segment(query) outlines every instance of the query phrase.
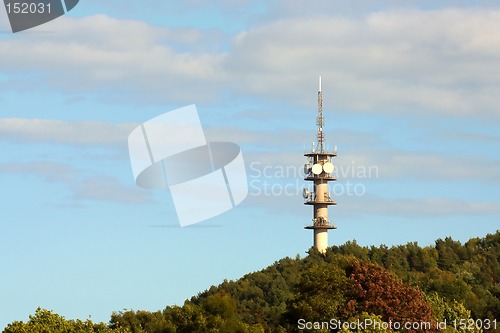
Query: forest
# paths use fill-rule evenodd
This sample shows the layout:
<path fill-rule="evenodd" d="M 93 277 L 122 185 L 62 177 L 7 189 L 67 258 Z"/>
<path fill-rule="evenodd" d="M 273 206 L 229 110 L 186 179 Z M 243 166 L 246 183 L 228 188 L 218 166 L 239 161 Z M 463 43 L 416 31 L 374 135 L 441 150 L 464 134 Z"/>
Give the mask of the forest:
<path fill-rule="evenodd" d="M 438 239 L 433 246 L 421 247 L 416 243 L 390 247 L 360 246 L 354 241 L 331 247 L 323 255 L 311 248 L 306 257 L 284 258 L 260 271 L 250 273 L 235 281 L 225 281 L 185 301 L 182 306 L 170 306 L 155 312 L 135 310 L 112 312 L 109 323 L 94 323 L 90 320 L 69 320 L 49 310 L 38 307 L 26 322 L 16 321 L 4 328 L 3 333 L 85 332 L 114 333 L 225 332 L 388 332 L 500 332 L 500 230 L 483 238 L 472 238 L 463 244 L 450 238 Z M 427 325 L 416 326 L 419 322 Z"/>

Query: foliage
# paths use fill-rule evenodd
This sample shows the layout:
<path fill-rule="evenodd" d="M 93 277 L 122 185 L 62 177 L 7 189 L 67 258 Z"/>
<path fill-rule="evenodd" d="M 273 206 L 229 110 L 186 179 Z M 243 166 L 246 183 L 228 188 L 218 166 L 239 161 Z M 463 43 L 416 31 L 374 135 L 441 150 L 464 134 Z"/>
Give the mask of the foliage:
<path fill-rule="evenodd" d="M 346 301 L 346 292 L 351 286 L 351 282 L 347 276 L 345 269 L 349 266 L 344 257 L 337 256 L 332 259 L 336 262 L 329 262 L 322 260 L 312 263 L 310 267 L 301 272 L 301 279 L 294 289 L 295 296 L 293 300 L 288 306 L 288 311 L 285 315 L 288 328 L 300 319 L 305 317 L 309 321 L 324 321 L 325 319 L 338 318 Z"/>
<path fill-rule="evenodd" d="M 441 332 L 450 333 L 454 332 L 467 333 L 472 333 L 481 332 L 481 330 L 477 329 L 472 330 L 460 329 L 460 327 L 455 328 L 452 324 L 454 321 L 459 322 L 462 320 L 467 320 L 471 318 L 471 312 L 465 308 L 463 304 L 454 300 L 452 301 L 447 301 L 438 295 L 438 294 L 434 292 L 426 295 L 426 300 L 432 309 L 432 316 L 436 321 L 441 323 L 445 322 L 447 323 L 446 328 Z"/>
<path fill-rule="evenodd" d="M 185 302 L 182 306 L 168 306 L 162 311 L 128 311 L 112 313 L 109 324 L 68 320 L 50 311 L 37 309 L 27 323 L 15 322 L 5 328 L 2 333 L 89 332 L 101 333 L 238 332 L 296 332 L 301 318 L 314 322 L 321 322 L 332 319 L 346 321 L 367 320 L 373 323 L 402 322 L 437 322 L 473 319 L 500 319 L 500 231 L 496 233 L 481 239 L 474 238 L 463 244 L 448 238 L 437 240 L 434 246 L 421 247 L 416 243 L 390 247 L 384 245 L 364 247 L 352 241 L 340 246 L 333 246 L 323 255 L 312 248 L 305 258 L 285 258 L 258 272 L 251 273 L 236 281 L 225 281 L 218 286 L 214 286 Z M 376 326 L 367 328 L 342 328 L 340 332 L 393 332 Z M 465 332 L 448 324 L 444 333 Z M 314 332 L 327 332 L 329 329 L 319 329 Z"/>
<path fill-rule="evenodd" d="M 348 314 L 364 312 L 380 316 L 386 322 L 432 322 L 431 308 L 425 300 L 424 294 L 417 286 L 416 288 L 405 285 L 401 280 L 385 269 L 377 265 L 367 262 L 354 262 L 351 275 L 352 287 L 348 293 L 349 297 L 344 311 Z"/>
<path fill-rule="evenodd" d="M 38 308 L 34 315 L 30 315 L 27 323 L 17 321 L 8 325 L 3 331 L 3 333 L 113 333 L 129 333 L 130 331 L 126 328 L 117 327 L 113 330 L 103 323 L 96 324 L 89 320 L 84 321 L 78 320 L 67 320 L 63 317 L 48 310 Z"/>
<path fill-rule="evenodd" d="M 342 327 L 339 332 L 346 333 L 390 333 L 395 331 L 389 329 L 385 329 L 384 325 L 384 321 L 383 321 L 381 316 L 373 314 L 369 314 L 365 312 L 361 313 L 361 314 L 354 317 L 350 317 L 347 322 L 350 323 L 355 323 L 359 322 L 363 323 L 363 326 L 360 325 L 353 328 L 349 327 Z"/>
<path fill-rule="evenodd" d="M 330 248 L 335 253 L 352 253 L 358 258 L 371 261 L 397 274 L 405 283 L 418 286 L 426 293 L 435 292 L 449 302 L 456 301 L 463 304 L 465 308 L 471 311 L 471 317 L 477 319 L 491 319 L 500 318 L 500 234 L 498 230 L 495 234 L 489 234 L 484 239 L 474 238 L 463 244 L 448 237 L 443 240 L 439 239 L 435 242 L 435 246 L 419 247 L 415 242 L 389 248 L 385 246 L 375 247 L 362 247 L 353 242 Z"/>

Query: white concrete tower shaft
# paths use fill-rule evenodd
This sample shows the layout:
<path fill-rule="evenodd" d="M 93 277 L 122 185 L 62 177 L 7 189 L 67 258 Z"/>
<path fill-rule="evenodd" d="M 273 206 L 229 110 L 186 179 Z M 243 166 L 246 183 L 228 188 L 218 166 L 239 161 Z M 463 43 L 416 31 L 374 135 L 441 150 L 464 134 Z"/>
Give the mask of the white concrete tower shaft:
<path fill-rule="evenodd" d="M 319 252 L 324 253 L 328 247 L 328 230 L 337 228 L 331 224 L 328 218 L 328 205 L 337 205 L 332 199 L 329 191 L 328 182 L 336 180 L 332 173 L 334 169 L 332 162 L 332 158 L 336 156 L 336 151 L 328 152 L 325 148 L 323 128 L 322 91 L 320 76 L 319 81 L 317 127 L 318 125 L 317 138 L 318 142 L 315 148 L 314 145 L 310 152 L 303 155 L 307 157 L 307 163 L 304 168 L 305 174 L 305 180 L 313 182 L 314 186 L 313 191 L 309 191 L 309 189 L 304 189 L 304 193 L 305 205 L 313 205 L 313 224 L 304 228 L 314 230 L 314 246 Z"/>

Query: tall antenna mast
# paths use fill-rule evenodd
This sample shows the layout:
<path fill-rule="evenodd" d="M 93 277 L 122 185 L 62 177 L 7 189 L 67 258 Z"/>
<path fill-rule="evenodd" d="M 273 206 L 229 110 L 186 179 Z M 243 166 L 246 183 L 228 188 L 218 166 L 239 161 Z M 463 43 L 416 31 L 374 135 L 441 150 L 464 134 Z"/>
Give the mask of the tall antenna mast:
<path fill-rule="evenodd" d="M 320 153 L 324 153 L 324 142 L 323 125 L 324 117 L 323 119 L 322 106 L 322 93 L 321 76 L 319 76 L 319 81 L 318 102 L 318 107 L 317 126 L 318 126 L 317 141 L 318 143 L 316 151 Z"/>
<path fill-rule="evenodd" d="M 303 192 L 304 204 L 313 206 L 313 214 L 312 225 L 306 226 L 305 229 L 313 229 L 314 247 L 321 253 L 325 253 L 328 247 L 328 230 L 336 228 L 328 218 L 328 207 L 336 204 L 329 191 L 328 182 L 336 180 L 332 158 L 336 156 L 336 151 L 332 152 L 327 152 L 324 146 L 322 102 L 322 96 L 321 77 L 319 77 L 318 106 L 317 124 L 318 128 L 317 137 L 318 142 L 316 148 L 303 155 L 307 157 L 307 164 L 304 165 L 305 180 L 314 182 L 312 189 L 306 187 Z"/>

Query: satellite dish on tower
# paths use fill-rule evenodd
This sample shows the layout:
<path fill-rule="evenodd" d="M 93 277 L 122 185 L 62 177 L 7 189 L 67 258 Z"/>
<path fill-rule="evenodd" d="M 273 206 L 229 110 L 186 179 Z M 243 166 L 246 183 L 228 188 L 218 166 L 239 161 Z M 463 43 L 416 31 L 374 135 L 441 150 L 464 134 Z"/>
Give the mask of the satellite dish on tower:
<path fill-rule="evenodd" d="M 304 167 L 304 173 L 305 175 L 309 174 L 310 170 L 311 172 L 310 168 L 311 169 L 309 164 L 305 164 Z"/>
<path fill-rule="evenodd" d="M 319 164 L 315 164 L 312 166 L 312 170 L 313 174 L 318 175 L 322 173 L 323 169 L 323 167 Z"/>
<path fill-rule="evenodd" d="M 310 196 L 310 192 L 306 187 L 305 189 L 304 187 L 303 192 L 302 194 L 304 199 L 306 199 Z"/>
<path fill-rule="evenodd" d="M 328 162 L 323 165 L 323 169 L 326 173 L 330 173 L 333 172 L 334 168 L 334 165 L 332 163 Z"/>

